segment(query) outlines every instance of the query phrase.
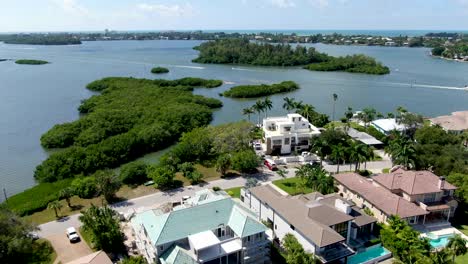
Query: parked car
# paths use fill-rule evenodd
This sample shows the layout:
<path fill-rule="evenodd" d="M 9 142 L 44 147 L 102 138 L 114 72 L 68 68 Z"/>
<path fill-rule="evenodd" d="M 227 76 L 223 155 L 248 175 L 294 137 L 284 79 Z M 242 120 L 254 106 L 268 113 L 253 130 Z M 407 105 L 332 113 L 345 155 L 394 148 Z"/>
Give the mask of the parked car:
<path fill-rule="evenodd" d="M 257 143 L 259 142 L 255 143 L 254 144 L 254 149 L 257 150 L 262 150 L 262 148 L 261 143 Z"/>
<path fill-rule="evenodd" d="M 273 171 L 278 169 L 276 164 L 273 160 L 269 159 L 265 159 L 264 161 L 264 165 L 268 168 Z"/>
<path fill-rule="evenodd" d="M 68 238 L 71 243 L 75 242 L 79 242 L 80 240 L 80 238 L 75 228 L 74 227 L 70 227 L 66 229 L 66 234 Z"/>

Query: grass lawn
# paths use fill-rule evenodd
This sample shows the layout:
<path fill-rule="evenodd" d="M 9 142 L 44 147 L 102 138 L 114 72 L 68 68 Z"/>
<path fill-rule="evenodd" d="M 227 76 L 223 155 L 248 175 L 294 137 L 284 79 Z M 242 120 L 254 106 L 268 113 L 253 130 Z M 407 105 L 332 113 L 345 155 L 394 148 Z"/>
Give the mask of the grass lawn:
<path fill-rule="evenodd" d="M 71 198 L 71 208 L 68 207 L 65 200 L 61 200 L 62 208 L 59 213 L 59 216 L 64 217 L 79 213 L 79 212 L 88 208 L 93 204 L 98 205 L 102 205 L 102 198 L 98 197 L 90 199 L 83 199 L 75 196 Z M 151 194 L 160 191 L 152 186 L 146 186 L 142 185 L 134 187 L 123 185 L 116 195 L 119 199 L 126 200 Z M 26 219 L 34 223 L 39 224 L 45 223 L 51 221 L 56 220 L 54 211 L 52 210 L 46 209 L 24 217 Z M 216 171 L 216 169 L 212 167 L 207 167 L 197 164 L 195 166 L 196 170 L 203 174 L 203 181 L 211 181 L 223 178 L 220 173 Z M 182 182 L 183 186 L 191 185 L 190 181 L 184 177 L 183 177 L 181 173 L 177 173 L 174 179 Z M 228 171 L 229 175 L 236 176 L 241 175 L 237 172 L 233 171 Z"/>
<path fill-rule="evenodd" d="M 79 230 L 80 235 L 82 240 L 87 243 L 87 244 L 91 250 L 96 251 L 92 242 L 92 236 L 90 232 L 84 231 L 86 230 L 82 227 L 80 227 Z"/>
<path fill-rule="evenodd" d="M 297 188 L 298 181 L 299 183 L 299 178 L 295 177 L 294 178 L 290 178 L 273 181 L 274 186 L 275 185 L 284 191 L 291 195 L 295 195 L 303 193 L 305 194 L 313 192 L 313 189 L 309 188 L 304 188 L 303 192 Z"/>
<path fill-rule="evenodd" d="M 62 208 L 59 213 L 59 216 L 64 217 L 79 213 L 79 212 L 88 208 L 93 204 L 98 205 L 102 205 L 102 198 L 98 197 L 90 199 L 83 199 L 75 196 L 71 198 L 71 208 L 68 207 L 65 200 L 61 200 Z M 137 197 L 144 196 L 153 193 L 159 191 L 153 187 L 149 186 L 139 186 L 135 188 L 125 185 L 117 192 L 117 196 L 121 199 L 131 199 Z M 36 224 L 40 224 L 55 220 L 55 214 L 53 210 L 45 209 L 45 210 L 34 213 L 31 215 L 25 216 L 24 218 Z"/>
<path fill-rule="evenodd" d="M 457 257 L 456 256 L 455 262 L 458 264 L 464 264 L 468 263 L 468 254 L 465 254 L 465 255 Z"/>
<path fill-rule="evenodd" d="M 242 187 L 234 187 L 236 188 L 232 188 L 224 190 L 225 191 L 232 197 L 235 198 L 240 198 L 240 192 Z"/>

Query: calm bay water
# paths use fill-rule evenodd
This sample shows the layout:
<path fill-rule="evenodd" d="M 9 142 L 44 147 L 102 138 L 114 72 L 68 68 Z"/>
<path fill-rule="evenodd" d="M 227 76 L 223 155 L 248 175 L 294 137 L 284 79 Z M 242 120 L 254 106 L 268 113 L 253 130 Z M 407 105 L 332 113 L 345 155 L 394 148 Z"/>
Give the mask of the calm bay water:
<path fill-rule="evenodd" d="M 375 57 L 391 68 L 392 73 L 384 76 L 377 76 L 330 72 L 312 72 L 297 68 L 278 68 L 223 65 L 203 65 L 191 63 L 198 53 L 191 48 L 201 42 L 195 41 L 114 41 L 110 42 L 86 42 L 77 46 L 36 46 L 0 44 L 0 59 L 42 59 L 52 62 L 48 65 L 38 66 L 15 65 L 12 61 L 0 62 L 0 172 L 0 188 L 5 188 L 9 196 L 34 185 L 33 170 L 49 154 L 40 147 L 40 136 L 56 123 L 72 121 L 79 117 L 77 110 L 80 101 L 93 95 L 84 88 L 86 84 L 96 79 L 109 76 L 129 76 L 145 78 L 157 78 L 149 73 L 152 65 L 167 66 L 172 72 L 160 77 L 173 79 L 188 76 L 223 79 L 227 84 L 215 89 L 197 89 L 196 93 L 221 99 L 225 107 L 215 112 L 213 124 L 241 120 L 241 110 L 253 104 L 255 100 L 236 100 L 219 97 L 219 93 L 234 85 L 278 82 L 292 79 L 301 85 L 301 89 L 290 94 L 271 96 L 274 106 L 271 114 L 285 114 L 281 108 L 283 96 L 289 96 L 314 105 L 318 111 L 331 114 L 332 108 L 332 94 L 337 93 L 339 97 L 337 103 L 337 117 L 341 116 L 348 105 L 357 110 L 371 105 L 384 114 L 401 105 L 412 111 L 428 116 L 445 114 L 459 110 L 468 110 L 468 92 L 454 89 L 468 84 L 468 63 L 463 63 L 431 58 L 428 49 L 417 49 L 386 47 L 335 46 L 318 44 L 314 46 L 321 51 L 334 55 L 362 53 Z M 151 160 L 157 153 L 148 155 Z"/>

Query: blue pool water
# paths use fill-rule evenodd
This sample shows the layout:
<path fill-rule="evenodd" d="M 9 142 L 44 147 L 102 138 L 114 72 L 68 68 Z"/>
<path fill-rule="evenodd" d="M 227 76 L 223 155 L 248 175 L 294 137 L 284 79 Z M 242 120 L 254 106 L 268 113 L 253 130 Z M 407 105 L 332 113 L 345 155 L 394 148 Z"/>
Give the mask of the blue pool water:
<path fill-rule="evenodd" d="M 430 245 L 434 248 L 438 248 L 445 247 L 447 245 L 448 241 L 451 236 L 449 235 L 445 236 L 441 236 L 437 238 L 433 239 L 430 239 Z"/>
<path fill-rule="evenodd" d="M 366 251 L 358 253 L 352 256 L 348 259 L 348 264 L 359 264 L 364 263 L 383 256 L 390 254 L 390 251 L 389 251 L 382 246 L 380 245 L 378 246 L 374 246 L 366 249 Z"/>

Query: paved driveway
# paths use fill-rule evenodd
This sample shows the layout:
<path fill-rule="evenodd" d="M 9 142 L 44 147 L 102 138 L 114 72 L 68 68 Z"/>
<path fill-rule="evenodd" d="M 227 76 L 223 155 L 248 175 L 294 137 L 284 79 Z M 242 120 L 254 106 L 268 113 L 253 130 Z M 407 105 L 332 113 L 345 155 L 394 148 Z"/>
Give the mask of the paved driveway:
<path fill-rule="evenodd" d="M 64 264 L 71 261 L 90 254 L 93 252 L 82 238 L 80 242 L 74 243 L 70 243 L 65 233 L 64 229 L 62 234 L 56 234 L 44 237 L 49 240 L 54 248 L 57 254 L 57 260 L 53 263 L 58 263 L 60 262 Z M 81 233 L 80 236 L 81 238 Z"/>

